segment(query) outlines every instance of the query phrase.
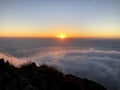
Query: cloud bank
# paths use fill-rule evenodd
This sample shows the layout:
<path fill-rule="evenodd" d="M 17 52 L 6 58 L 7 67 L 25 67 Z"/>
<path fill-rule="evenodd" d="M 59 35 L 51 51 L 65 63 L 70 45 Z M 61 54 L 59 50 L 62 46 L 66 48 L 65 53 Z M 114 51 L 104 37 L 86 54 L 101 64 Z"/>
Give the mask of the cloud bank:
<path fill-rule="evenodd" d="M 67 73 L 71 73 L 75 75 L 80 76 L 84 78 L 88 78 L 92 80 L 94 80 L 104 85 L 111 90 L 120 90 L 120 85 L 119 87 L 120 79 L 120 52 L 116 51 L 111 51 L 97 50 L 90 48 L 92 49 L 84 50 L 67 50 L 55 52 L 50 52 L 39 55 L 39 54 L 33 57 L 32 60 L 38 63 L 44 63 L 57 66 L 58 67 Z"/>
<path fill-rule="evenodd" d="M 38 64 L 47 63 L 45 64 L 54 65 L 58 67 L 58 68 L 63 70 L 66 73 L 70 73 L 81 77 L 90 79 L 100 83 L 107 87 L 110 90 L 120 90 L 120 85 L 119 87 L 120 79 L 120 52 L 118 51 L 113 51 L 107 50 L 109 51 L 102 50 L 98 50 L 91 48 L 90 49 L 74 50 L 66 50 L 56 51 L 52 52 L 52 51 L 41 53 L 41 52 L 35 55 L 33 55 L 30 57 L 29 57 L 31 61 L 33 61 L 37 63 Z M 0 57 L 2 57 L 8 60 L 13 60 L 12 63 L 14 62 L 15 64 L 19 65 L 19 63 L 23 63 L 23 60 L 25 63 L 25 58 L 24 60 L 13 57 L 9 57 L 4 54 L 0 53 Z"/>
<path fill-rule="evenodd" d="M 27 59 L 26 61 L 25 58 L 17 58 L 13 56 L 6 54 L 4 54 L 0 52 L 0 58 L 4 58 L 5 61 L 8 61 L 12 64 L 16 66 L 19 66 L 25 63 L 27 63 Z"/>

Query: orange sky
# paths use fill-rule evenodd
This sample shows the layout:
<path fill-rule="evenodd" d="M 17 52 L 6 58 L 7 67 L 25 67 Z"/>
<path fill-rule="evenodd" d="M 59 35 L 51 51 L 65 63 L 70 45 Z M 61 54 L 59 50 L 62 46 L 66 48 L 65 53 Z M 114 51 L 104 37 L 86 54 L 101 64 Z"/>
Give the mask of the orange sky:
<path fill-rule="evenodd" d="M 95 29 L 90 30 L 86 30 L 82 29 L 83 30 L 79 29 L 81 30 L 74 30 L 77 28 L 71 28 L 59 27 L 57 28 L 52 28 L 49 30 L 44 29 L 46 28 L 39 30 L 41 29 L 24 29 L 26 30 L 22 29 L 23 30 L 17 29 L 19 30 L 15 29 L 1 30 L 0 33 L 0 37 L 46 37 L 55 38 L 60 36 L 60 34 L 64 34 L 66 38 L 120 38 L 120 31 L 118 30 L 116 30 L 112 31 L 114 30 L 109 30 L 109 33 L 108 30 L 102 30 L 102 33 L 101 30 L 93 30 Z"/>
<path fill-rule="evenodd" d="M 120 16 L 119 10 L 120 12 L 119 5 L 119 0 L 115 0 L 112 2 L 108 0 L 91 0 L 69 0 L 71 1 L 63 0 L 53 0 L 53 2 L 49 0 L 11 0 L 13 1 L 5 0 L 0 1 L 0 37 L 46 37 L 55 38 L 59 36 L 61 34 L 65 34 L 66 38 L 120 38 L 120 25 L 119 14 Z"/>

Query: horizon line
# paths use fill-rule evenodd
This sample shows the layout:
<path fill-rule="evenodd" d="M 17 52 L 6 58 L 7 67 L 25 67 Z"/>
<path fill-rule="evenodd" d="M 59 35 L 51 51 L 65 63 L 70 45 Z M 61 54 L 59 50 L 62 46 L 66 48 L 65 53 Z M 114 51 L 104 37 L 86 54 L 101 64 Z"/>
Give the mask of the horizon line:
<path fill-rule="evenodd" d="M 67 38 L 63 38 L 66 39 L 120 39 L 120 37 L 65 37 Z M 8 36 L 3 36 L 1 37 L 0 35 L 0 38 L 31 38 L 35 39 L 33 38 L 38 39 L 36 38 L 40 39 L 38 38 L 45 39 L 61 39 L 58 37 L 16 37 L 12 36 L 14 37 Z"/>

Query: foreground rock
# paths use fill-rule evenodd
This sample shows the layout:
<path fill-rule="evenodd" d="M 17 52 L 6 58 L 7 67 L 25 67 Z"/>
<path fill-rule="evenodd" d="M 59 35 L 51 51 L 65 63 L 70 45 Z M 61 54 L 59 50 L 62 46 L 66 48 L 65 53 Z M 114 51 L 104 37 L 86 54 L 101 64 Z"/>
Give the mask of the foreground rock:
<path fill-rule="evenodd" d="M 53 67 L 45 65 L 42 65 L 38 67 L 35 63 L 31 63 L 24 65 L 19 68 L 14 67 L 14 66 L 9 64 L 9 62 L 4 62 L 4 59 L 0 59 L 0 90 L 108 90 L 105 87 L 99 84 L 94 82 L 87 79 L 82 79 L 74 76 L 70 74 L 65 74 Z"/>

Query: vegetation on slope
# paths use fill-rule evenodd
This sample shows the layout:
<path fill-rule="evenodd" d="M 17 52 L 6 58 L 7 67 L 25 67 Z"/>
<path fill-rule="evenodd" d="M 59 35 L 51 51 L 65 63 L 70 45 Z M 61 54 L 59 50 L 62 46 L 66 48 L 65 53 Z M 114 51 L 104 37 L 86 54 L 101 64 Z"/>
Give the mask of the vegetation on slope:
<path fill-rule="evenodd" d="M 36 66 L 36 64 L 35 63 L 31 63 L 24 65 L 23 65 L 19 68 L 16 67 L 10 64 L 8 63 L 10 62 L 5 62 L 4 59 L 0 59 L 0 90 L 108 90 L 105 87 L 99 84 L 87 79 L 82 79 L 77 77 L 70 74 L 65 74 L 62 72 L 51 66 L 46 65 L 44 64 L 40 66 Z"/>

